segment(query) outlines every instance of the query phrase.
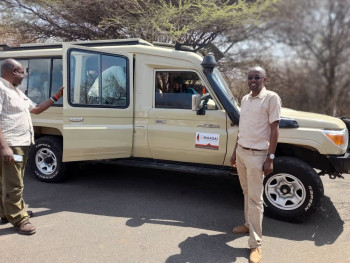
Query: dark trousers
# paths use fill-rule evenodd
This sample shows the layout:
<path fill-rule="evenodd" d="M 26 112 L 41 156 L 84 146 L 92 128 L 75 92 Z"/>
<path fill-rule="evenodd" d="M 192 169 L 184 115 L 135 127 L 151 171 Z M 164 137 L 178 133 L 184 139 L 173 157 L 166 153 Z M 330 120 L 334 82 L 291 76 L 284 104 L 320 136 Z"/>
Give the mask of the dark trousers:
<path fill-rule="evenodd" d="M 0 194 L 1 198 L 0 207 L 0 218 L 7 218 L 9 222 L 15 226 L 21 223 L 29 218 L 25 208 L 25 203 L 23 199 L 23 187 L 24 189 L 23 179 L 25 171 L 25 166 L 28 158 L 29 146 L 18 146 L 12 147 L 11 145 L 14 154 L 21 155 L 23 156 L 23 162 L 18 162 L 10 163 L 4 162 L 2 156 L 0 162 Z"/>

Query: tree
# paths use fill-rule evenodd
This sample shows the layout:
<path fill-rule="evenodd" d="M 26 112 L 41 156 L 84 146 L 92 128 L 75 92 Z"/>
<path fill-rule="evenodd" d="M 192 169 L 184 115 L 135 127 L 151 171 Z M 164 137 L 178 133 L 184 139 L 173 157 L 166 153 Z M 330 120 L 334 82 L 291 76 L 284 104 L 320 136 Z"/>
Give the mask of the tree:
<path fill-rule="evenodd" d="M 350 76 L 348 73 L 350 66 L 349 56 L 350 52 L 350 0 L 291 0 L 289 1 L 280 1 L 277 7 L 277 12 L 272 20 L 271 16 L 264 26 L 272 28 L 272 37 L 278 42 L 284 43 L 295 50 L 297 54 L 297 58 L 293 63 L 295 66 L 303 69 L 304 75 L 298 68 L 299 74 L 303 81 L 299 79 L 291 80 L 294 82 L 300 82 L 302 89 L 306 89 L 313 101 L 313 105 L 311 106 L 314 110 L 332 115 L 343 114 L 349 114 L 349 107 L 344 109 L 344 104 L 348 104 L 350 97 Z"/>
<path fill-rule="evenodd" d="M 260 2 L 269 2 L 269 0 L 246 1 L 240 0 L 121 0 L 117 1 L 109 0 L 87 0 L 83 1 L 77 0 L 2 0 L 3 14 L 7 24 L 31 37 L 32 41 L 46 41 L 47 39 L 74 40 L 108 39 L 117 38 L 130 38 L 134 37 L 141 38 L 151 42 L 156 41 L 171 43 L 179 42 L 188 43 L 195 47 L 212 42 L 221 38 L 228 32 L 238 28 L 243 32 L 246 27 L 245 21 L 252 16 Z M 14 14 L 21 14 L 20 16 Z"/>
<path fill-rule="evenodd" d="M 2 0 L 1 4 L 3 21 L 7 24 L 8 28 L 16 29 L 22 34 L 27 35 L 31 42 L 40 41 L 46 41 L 49 39 L 66 41 L 79 40 L 118 38 L 123 37 L 118 32 L 118 28 L 112 28 L 104 29 L 99 26 L 105 15 L 111 10 L 120 6 L 127 5 L 128 1 L 124 0 L 115 1 L 107 0 L 94 1 L 90 0 L 81 1 L 73 0 L 29 0 L 25 1 L 19 0 Z"/>

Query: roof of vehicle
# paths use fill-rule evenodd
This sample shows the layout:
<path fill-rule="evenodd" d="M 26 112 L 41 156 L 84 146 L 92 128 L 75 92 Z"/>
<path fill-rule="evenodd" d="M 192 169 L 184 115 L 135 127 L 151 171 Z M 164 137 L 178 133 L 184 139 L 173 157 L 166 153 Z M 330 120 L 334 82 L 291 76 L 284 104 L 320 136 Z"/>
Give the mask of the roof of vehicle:
<path fill-rule="evenodd" d="M 61 49 L 64 43 L 71 44 L 88 47 L 117 46 L 132 46 L 134 45 L 152 47 L 157 47 L 175 50 L 180 51 L 186 51 L 195 53 L 198 51 L 203 55 L 210 52 L 214 54 L 217 61 L 224 56 L 213 44 L 202 45 L 195 50 L 190 44 L 182 43 L 171 44 L 169 43 L 155 42 L 151 43 L 142 39 L 138 38 L 133 38 L 129 39 L 123 39 L 101 40 L 78 41 L 66 42 L 40 43 L 21 44 L 20 46 L 12 47 L 4 44 L 0 44 L 0 51 L 21 51 L 36 50 Z"/>
<path fill-rule="evenodd" d="M 131 39 L 123 39 L 101 40 L 80 41 L 72 42 L 64 42 L 65 43 L 89 47 L 100 46 L 115 46 L 136 45 L 153 46 L 151 47 L 157 46 L 170 48 L 178 50 L 187 51 L 195 51 L 187 45 L 179 44 L 171 44 L 158 42 L 150 43 L 142 39 L 138 38 L 133 38 Z M 5 44 L 0 44 L 0 50 L 5 51 L 23 50 L 44 49 L 49 49 L 62 48 L 63 42 L 53 42 L 54 43 L 37 43 L 21 44 L 21 46 L 11 47 Z"/>

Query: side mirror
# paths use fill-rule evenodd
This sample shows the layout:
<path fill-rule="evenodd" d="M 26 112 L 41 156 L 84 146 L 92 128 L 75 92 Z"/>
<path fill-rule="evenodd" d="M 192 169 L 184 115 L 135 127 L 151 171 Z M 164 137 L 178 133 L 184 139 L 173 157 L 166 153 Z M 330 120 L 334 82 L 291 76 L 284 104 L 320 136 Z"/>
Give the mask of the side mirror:
<path fill-rule="evenodd" d="M 192 97 L 192 111 L 196 111 L 200 110 L 201 106 L 200 103 L 201 105 L 201 95 L 199 94 L 193 94 Z"/>
<path fill-rule="evenodd" d="M 193 111 L 197 111 L 197 115 L 205 115 L 206 109 L 207 109 L 207 105 L 208 101 L 211 97 L 209 93 L 207 93 L 201 96 L 200 94 L 196 94 L 192 95 L 192 109 Z"/>

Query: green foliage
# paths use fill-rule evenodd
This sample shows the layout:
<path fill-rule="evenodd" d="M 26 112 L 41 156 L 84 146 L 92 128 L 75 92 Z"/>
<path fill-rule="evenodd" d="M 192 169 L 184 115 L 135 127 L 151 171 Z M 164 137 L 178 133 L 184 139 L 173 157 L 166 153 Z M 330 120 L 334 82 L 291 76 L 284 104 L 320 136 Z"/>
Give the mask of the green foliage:
<path fill-rule="evenodd" d="M 245 29 L 247 21 L 254 21 L 261 10 L 267 7 L 272 0 L 259 0 L 255 1 L 241 0 L 121 0 L 117 1 L 109 0 L 94 1 L 90 0 L 81 1 L 77 0 L 3 0 L 0 5 L 6 12 L 2 15 L 7 17 L 7 24 L 29 37 L 34 41 L 44 41 L 48 39 L 66 40 L 82 40 L 138 37 L 150 41 L 159 41 L 171 43 L 178 42 L 184 42 L 192 44 L 193 46 L 210 43 L 217 39 L 222 38 L 231 31 L 237 28 Z"/>
<path fill-rule="evenodd" d="M 127 36 L 132 37 L 140 37 L 150 41 L 179 42 L 191 43 L 192 45 L 209 43 L 225 32 L 230 30 L 230 28 L 238 26 L 243 26 L 245 21 L 249 18 L 253 9 L 253 5 L 241 0 L 235 2 L 229 1 L 197 0 L 184 0 L 172 1 L 160 0 L 156 1 L 152 0 L 133 0 L 133 8 L 124 13 L 117 10 L 109 17 L 104 18 L 101 24 L 102 27 L 121 25 L 125 26 L 124 30 Z"/>

